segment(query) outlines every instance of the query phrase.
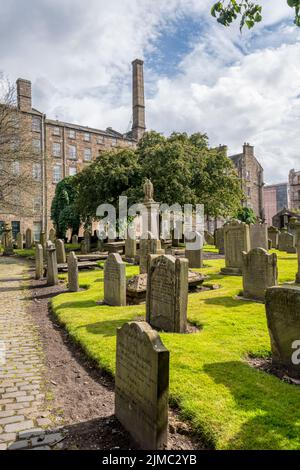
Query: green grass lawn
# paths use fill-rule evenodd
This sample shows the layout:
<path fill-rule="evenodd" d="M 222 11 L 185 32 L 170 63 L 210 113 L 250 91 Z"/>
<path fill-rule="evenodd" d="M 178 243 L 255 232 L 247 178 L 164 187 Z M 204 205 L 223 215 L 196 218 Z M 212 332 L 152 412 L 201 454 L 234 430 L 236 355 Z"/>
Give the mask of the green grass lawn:
<path fill-rule="evenodd" d="M 170 351 L 170 403 L 179 406 L 182 417 L 190 422 L 194 430 L 205 439 L 208 446 L 218 449 L 300 449 L 300 388 L 283 382 L 273 376 L 250 367 L 245 359 L 249 355 L 268 357 L 270 353 L 270 343 L 267 329 L 264 305 L 248 301 L 236 300 L 235 296 L 242 288 L 242 277 L 225 277 L 217 274 L 224 264 L 224 260 L 206 260 L 206 268 L 200 271 L 210 275 L 212 280 L 220 284 L 222 289 L 189 295 L 188 320 L 202 329 L 196 334 L 180 334 L 162 333 L 161 337 L 165 345 Z M 122 307 L 97 306 L 95 302 L 103 298 L 103 271 L 80 273 L 80 284 L 88 290 L 73 294 L 62 294 L 52 300 L 53 310 L 60 321 L 91 358 L 113 375 L 115 370 L 116 328 L 128 321 L 143 317 L 145 313 L 145 305 Z M 280 282 L 293 281 L 297 270 L 297 256 L 278 252 Z M 127 276 L 137 274 L 138 267 L 127 266 Z"/>

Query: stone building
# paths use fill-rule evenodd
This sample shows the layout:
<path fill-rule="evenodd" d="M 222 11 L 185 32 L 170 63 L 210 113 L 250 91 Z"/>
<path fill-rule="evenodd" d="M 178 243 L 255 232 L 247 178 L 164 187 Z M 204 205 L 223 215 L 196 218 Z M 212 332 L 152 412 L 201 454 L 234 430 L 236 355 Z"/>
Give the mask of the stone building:
<path fill-rule="evenodd" d="M 280 184 L 268 185 L 264 187 L 264 199 L 265 215 L 266 223 L 270 226 L 272 225 L 272 221 L 273 217 L 285 208 L 289 208 L 289 190 L 288 183 L 278 183 Z"/>
<path fill-rule="evenodd" d="M 289 178 L 290 198 L 290 202 L 289 209 L 294 210 L 299 210 L 300 208 L 300 171 L 295 171 L 293 168 L 289 173 Z"/>
<path fill-rule="evenodd" d="M 29 209 L 22 211 L 22 216 L 10 213 L 3 213 L 0 202 L 0 231 L 5 222 L 12 222 L 14 235 L 20 231 L 25 232 L 27 228 L 33 228 L 35 240 L 38 240 L 41 231 L 48 233 L 52 227 L 51 216 L 51 204 L 54 196 L 57 183 L 67 176 L 74 175 L 99 156 L 105 150 L 120 147 L 134 147 L 145 131 L 145 113 L 143 67 L 143 61 L 137 59 L 132 63 L 133 83 L 133 124 L 130 132 L 123 134 L 109 127 L 105 130 L 96 129 L 85 126 L 50 119 L 42 112 L 32 107 L 32 88 L 30 80 L 17 79 L 17 107 L 28 128 L 28 134 L 32 140 L 32 146 L 38 156 L 32 164 L 32 177 L 34 181 L 34 186 L 30 195 L 18 194 L 21 201 L 27 201 Z"/>
<path fill-rule="evenodd" d="M 253 209 L 256 215 L 263 220 L 265 219 L 263 194 L 264 180 L 264 173 L 261 165 L 254 154 L 254 147 L 247 143 L 243 144 L 243 153 L 229 156 L 236 168 L 241 181 L 243 191 L 245 195 L 245 198 L 242 202 L 243 206 Z"/>

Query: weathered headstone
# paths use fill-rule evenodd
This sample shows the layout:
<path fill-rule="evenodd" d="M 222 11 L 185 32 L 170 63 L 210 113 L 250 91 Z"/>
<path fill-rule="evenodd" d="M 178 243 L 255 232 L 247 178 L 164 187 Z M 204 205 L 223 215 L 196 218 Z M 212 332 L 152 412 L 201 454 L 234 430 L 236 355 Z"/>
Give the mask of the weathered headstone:
<path fill-rule="evenodd" d="M 295 237 L 294 235 L 289 233 L 285 230 L 279 233 L 278 249 L 281 251 L 284 251 L 288 253 L 296 253 L 295 242 Z"/>
<path fill-rule="evenodd" d="M 64 241 L 59 239 L 56 239 L 55 242 L 56 251 L 57 261 L 58 264 L 65 264 L 66 262 L 66 255 Z"/>
<path fill-rule="evenodd" d="M 267 252 L 268 248 L 268 232 L 267 225 L 265 224 L 257 223 L 255 224 L 250 224 L 249 228 L 250 234 L 250 249 L 258 248 L 262 248 L 266 250 Z"/>
<path fill-rule="evenodd" d="M 220 269 L 222 274 L 231 275 L 241 275 L 243 262 L 242 256 L 242 252 L 248 252 L 250 248 L 249 226 L 242 222 L 236 220 L 232 220 L 224 225 L 224 235 L 225 257 L 225 268 Z"/>
<path fill-rule="evenodd" d="M 17 235 L 16 240 L 17 245 L 17 249 L 22 250 L 23 248 L 23 234 L 19 232 Z"/>
<path fill-rule="evenodd" d="M 182 333 L 186 332 L 187 324 L 188 283 L 188 260 L 183 258 L 176 258 L 170 255 L 150 255 L 147 282 L 146 315 L 147 322 L 153 327 L 166 331 L 173 332 Z"/>
<path fill-rule="evenodd" d="M 190 269 L 201 268 L 203 267 L 203 236 L 198 232 L 190 232 L 186 237 L 186 241 L 185 256 L 188 260 Z"/>
<path fill-rule="evenodd" d="M 205 243 L 209 245 L 214 245 L 215 241 L 214 242 L 214 237 L 211 233 L 206 230 L 205 229 L 204 234 Z"/>
<path fill-rule="evenodd" d="M 125 324 L 117 330 L 116 373 L 115 380 L 115 415 L 142 450 L 160 450 L 166 448 L 168 436 L 168 406 L 169 384 L 169 352 L 163 344 L 157 332 L 153 330 L 147 322 L 131 322 Z"/>
<path fill-rule="evenodd" d="M 44 263 L 43 248 L 41 244 L 36 244 L 35 251 L 35 279 L 39 280 L 43 278 L 44 272 Z"/>
<path fill-rule="evenodd" d="M 215 244 L 219 251 L 219 254 L 223 254 L 225 253 L 224 242 L 224 228 L 222 227 L 215 230 Z"/>
<path fill-rule="evenodd" d="M 299 284 L 300 284 L 300 223 L 297 223 L 295 227 L 296 239 L 296 248 L 298 256 L 298 271 L 296 275 L 296 283 Z"/>
<path fill-rule="evenodd" d="M 161 250 L 161 242 L 153 237 L 152 233 L 148 231 L 147 233 L 143 233 L 140 240 L 139 259 L 140 270 L 140 274 L 144 274 L 148 272 L 148 265 L 149 257 L 148 259 L 149 254 L 160 254 Z"/>
<path fill-rule="evenodd" d="M 56 236 L 56 232 L 54 228 L 52 228 L 51 230 L 50 228 L 49 235 L 49 240 L 53 243 L 55 243 Z"/>
<path fill-rule="evenodd" d="M 272 247 L 273 249 L 277 249 L 278 247 L 278 240 L 279 232 L 278 228 L 274 227 L 275 226 L 270 226 L 268 229 L 268 237 L 271 241 L 272 243 Z"/>
<path fill-rule="evenodd" d="M 71 241 L 72 245 L 77 245 L 78 243 L 78 237 L 76 234 L 72 236 L 72 240 Z"/>
<path fill-rule="evenodd" d="M 91 251 L 91 233 L 87 230 L 85 230 L 84 233 L 84 239 L 87 252 L 88 253 L 92 252 Z"/>
<path fill-rule="evenodd" d="M 268 287 L 276 286 L 278 283 L 277 256 L 276 254 L 268 254 L 268 252 L 262 248 L 254 248 L 247 253 L 243 252 L 243 297 L 261 301 L 265 301 L 265 294 Z"/>
<path fill-rule="evenodd" d="M 78 292 L 79 290 L 78 275 L 78 261 L 76 256 L 74 252 L 70 252 L 68 256 L 68 288 L 70 292 Z"/>
<path fill-rule="evenodd" d="M 296 236 L 296 226 L 298 222 L 298 218 L 296 217 L 292 217 L 289 219 L 288 226 L 288 232 Z"/>
<path fill-rule="evenodd" d="M 49 286 L 53 286 L 58 284 L 58 269 L 57 264 L 56 249 L 54 244 L 50 241 L 48 241 L 47 244 L 47 283 Z"/>
<path fill-rule="evenodd" d="M 3 248 L 4 249 L 3 254 L 5 256 L 10 256 L 14 254 L 13 247 L 13 243 L 12 228 L 11 223 L 5 223 L 4 227 L 3 240 L 2 238 Z"/>
<path fill-rule="evenodd" d="M 88 254 L 88 250 L 85 239 L 81 241 L 80 248 L 81 254 Z"/>
<path fill-rule="evenodd" d="M 135 223 L 131 224 L 130 225 L 127 230 L 127 235 L 125 241 L 125 258 L 129 260 L 135 260 L 136 254 L 136 244 L 135 227 Z"/>
<path fill-rule="evenodd" d="M 33 245 L 33 233 L 31 229 L 29 227 L 26 231 L 25 236 L 25 248 L 27 249 L 31 249 Z"/>
<path fill-rule="evenodd" d="M 122 260 L 120 254 L 116 253 L 110 253 L 105 263 L 104 268 L 104 302 L 109 305 L 114 306 L 126 306 L 126 268 L 125 264 Z"/>
<path fill-rule="evenodd" d="M 271 341 L 272 361 L 274 366 L 283 368 L 284 372 L 293 377 L 299 379 L 300 377 L 300 286 L 280 286 L 269 288 L 266 293 L 266 310 L 268 326 Z"/>

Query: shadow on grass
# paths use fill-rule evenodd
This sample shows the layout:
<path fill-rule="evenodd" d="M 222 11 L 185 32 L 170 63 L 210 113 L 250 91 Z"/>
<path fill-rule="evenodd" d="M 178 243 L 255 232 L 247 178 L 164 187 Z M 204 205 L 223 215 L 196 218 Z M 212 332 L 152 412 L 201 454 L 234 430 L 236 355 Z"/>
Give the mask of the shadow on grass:
<path fill-rule="evenodd" d="M 247 300 L 235 299 L 233 297 L 227 296 L 224 296 L 220 297 L 216 297 L 204 299 L 203 300 L 204 303 L 210 305 L 220 305 L 220 306 L 228 308 L 239 307 L 244 304 L 244 305 L 248 305 L 250 303 L 254 303 L 252 302 Z"/>
<path fill-rule="evenodd" d="M 77 300 L 79 301 L 74 300 L 70 302 L 66 302 L 59 305 L 58 310 L 64 309 L 65 308 L 69 308 L 76 309 L 93 307 L 97 306 L 97 304 L 95 300 Z M 64 292 L 67 293 L 71 293 L 68 291 Z"/>
<path fill-rule="evenodd" d="M 84 329 L 89 333 L 97 335 L 101 335 L 104 337 L 108 337 L 115 336 L 116 334 L 116 329 L 123 326 L 124 324 L 127 320 L 126 318 L 121 318 L 117 320 L 101 321 L 81 326 L 80 326 L 76 329 L 79 330 Z"/>
<path fill-rule="evenodd" d="M 226 445 L 226 449 L 247 449 L 256 450 L 281 449 L 286 448 L 289 439 L 299 440 L 294 448 L 300 449 L 299 428 L 300 413 L 299 408 L 300 390 L 293 386 L 282 382 L 277 378 L 268 376 L 265 372 L 257 371 L 246 364 L 238 361 L 230 362 L 208 364 L 204 365 L 204 371 L 213 378 L 216 383 L 225 385 L 230 391 L 234 398 L 235 404 L 239 408 L 238 413 L 248 413 L 256 416 L 247 420 L 232 439 Z"/>

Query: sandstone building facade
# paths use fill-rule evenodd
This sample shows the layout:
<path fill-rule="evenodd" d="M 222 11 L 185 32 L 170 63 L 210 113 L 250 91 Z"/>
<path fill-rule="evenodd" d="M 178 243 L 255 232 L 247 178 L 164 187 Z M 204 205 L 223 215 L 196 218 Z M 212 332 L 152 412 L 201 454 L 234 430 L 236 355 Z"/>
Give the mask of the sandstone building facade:
<path fill-rule="evenodd" d="M 294 210 L 300 210 L 300 171 L 296 171 L 292 169 L 289 174 L 289 180 L 290 200 L 290 204 L 289 209 Z"/>
<path fill-rule="evenodd" d="M 35 153 L 34 162 L 31 167 L 33 184 L 28 193 L 18 195 L 20 201 L 24 201 L 24 209 L 17 214 L 3 212 L 0 205 L 0 233 L 5 222 L 11 222 L 14 236 L 20 231 L 24 233 L 28 227 L 33 229 L 35 240 L 39 239 L 41 230 L 47 233 L 52 228 L 51 215 L 51 204 L 54 196 L 57 183 L 67 176 L 75 175 L 99 156 L 104 150 L 116 148 L 134 147 L 145 131 L 145 113 L 144 92 L 143 61 L 137 59 L 132 63 L 133 83 L 133 124 L 130 133 L 123 134 L 109 127 L 105 130 L 96 129 L 56 120 L 49 119 L 44 113 L 37 110 L 32 106 L 32 91 L 31 82 L 23 79 L 17 79 L 17 104 L 18 110 L 28 129 L 28 134 L 32 140 L 32 148 Z M 22 175 L 22 169 L 19 164 L 18 170 Z"/>

